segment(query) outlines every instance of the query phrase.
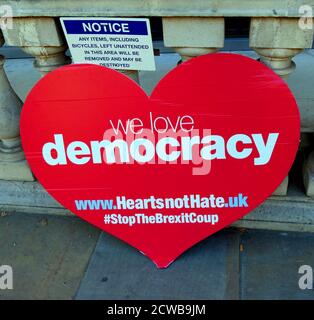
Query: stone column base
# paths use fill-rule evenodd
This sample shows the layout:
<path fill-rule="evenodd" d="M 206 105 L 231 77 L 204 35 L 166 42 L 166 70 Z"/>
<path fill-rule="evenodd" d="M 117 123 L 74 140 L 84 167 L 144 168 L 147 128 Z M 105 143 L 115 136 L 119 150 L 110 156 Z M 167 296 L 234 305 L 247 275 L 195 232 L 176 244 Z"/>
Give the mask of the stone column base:
<path fill-rule="evenodd" d="M 311 152 L 307 159 L 305 160 L 303 168 L 303 179 L 306 192 L 306 195 L 312 197 L 314 197 L 314 152 Z"/>
<path fill-rule="evenodd" d="M 3 180 L 24 181 L 34 181 L 35 179 L 28 165 L 26 160 L 23 160 L 19 161 L 7 161 L 9 162 L 1 161 L 0 164 L 0 179 Z"/>
<path fill-rule="evenodd" d="M 286 176 L 284 180 L 282 182 L 274 192 L 273 195 L 279 196 L 283 196 L 287 195 L 288 184 L 289 180 L 288 176 Z"/>
<path fill-rule="evenodd" d="M 127 76 L 139 84 L 139 72 L 136 70 L 115 70 L 118 71 L 123 74 Z"/>

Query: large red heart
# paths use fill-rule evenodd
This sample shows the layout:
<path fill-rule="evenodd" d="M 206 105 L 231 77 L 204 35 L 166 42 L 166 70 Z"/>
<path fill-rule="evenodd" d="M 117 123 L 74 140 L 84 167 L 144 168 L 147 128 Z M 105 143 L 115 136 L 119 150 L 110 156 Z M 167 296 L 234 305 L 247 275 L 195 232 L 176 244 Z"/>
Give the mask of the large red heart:
<path fill-rule="evenodd" d="M 50 73 L 38 82 L 27 97 L 21 116 L 21 136 L 26 157 L 35 175 L 48 192 L 64 206 L 80 217 L 132 245 L 153 260 L 158 267 L 166 267 L 183 252 L 196 243 L 244 216 L 266 199 L 278 186 L 287 174 L 293 162 L 299 142 L 299 112 L 293 96 L 287 86 L 275 73 L 259 62 L 236 54 L 212 54 L 198 57 L 182 64 L 171 71 L 159 82 L 150 99 L 137 84 L 119 72 L 95 65 L 75 65 L 65 66 Z M 167 125 L 171 139 L 150 130 L 151 119 L 155 120 L 156 129 L 163 132 Z M 129 140 L 123 154 L 117 146 L 113 154 L 110 150 L 110 142 L 116 141 L 121 148 L 126 146 L 124 140 L 137 139 L 134 143 Z M 116 128 L 120 120 L 120 133 L 109 141 L 107 130 Z M 168 155 L 176 156 L 179 151 L 179 160 L 171 162 L 163 161 Z M 102 140 L 107 140 L 106 148 L 102 148 Z M 121 124 L 124 129 L 128 126 L 128 134 L 124 134 Z M 110 164 L 106 162 L 120 160 L 120 163 Z M 158 155 L 155 148 L 159 140 Z M 145 163 L 153 153 L 154 158 Z M 131 136 L 131 128 L 137 134 Z M 146 131 L 142 132 L 141 121 Z"/>

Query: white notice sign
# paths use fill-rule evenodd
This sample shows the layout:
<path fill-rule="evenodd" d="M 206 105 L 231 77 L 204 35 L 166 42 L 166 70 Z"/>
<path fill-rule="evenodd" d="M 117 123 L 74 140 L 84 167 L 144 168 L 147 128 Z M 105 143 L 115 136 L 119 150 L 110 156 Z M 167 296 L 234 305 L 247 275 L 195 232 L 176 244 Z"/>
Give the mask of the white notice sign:
<path fill-rule="evenodd" d="M 140 18 L 81 18 L 60 18 L 62 26 L 72 57 L 74 63 L 91 63 L 100 65 L 115 69 L 134 70 L 155 70 L 155 64 L 150 26 L 148 19 Z"/>

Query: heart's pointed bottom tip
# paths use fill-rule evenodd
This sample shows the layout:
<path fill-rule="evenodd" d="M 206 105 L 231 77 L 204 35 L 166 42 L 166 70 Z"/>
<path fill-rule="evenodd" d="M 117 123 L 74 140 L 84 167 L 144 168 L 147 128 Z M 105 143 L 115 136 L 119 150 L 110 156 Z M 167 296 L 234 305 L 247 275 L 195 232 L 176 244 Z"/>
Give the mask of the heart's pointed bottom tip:
<path fill-rule="evenodd" d="M 139 250 L 139 252 L 148 258 L 155 264 L 158 269 L 165 269 L 171 265 L 176 259 L 177 258 L 172 258 L 174 257 L 168 259 L 162 258 L 164 259 L 159 259 L 153 258 L 146 254 L 145 253 L 145 252 Z"/>
<path fill-rule="evenodd" d="M 160 261 L 156 261 L 152 260 L 158 269 L 165 269 L 169 267 L 174 261 L 175 260 Z"/>

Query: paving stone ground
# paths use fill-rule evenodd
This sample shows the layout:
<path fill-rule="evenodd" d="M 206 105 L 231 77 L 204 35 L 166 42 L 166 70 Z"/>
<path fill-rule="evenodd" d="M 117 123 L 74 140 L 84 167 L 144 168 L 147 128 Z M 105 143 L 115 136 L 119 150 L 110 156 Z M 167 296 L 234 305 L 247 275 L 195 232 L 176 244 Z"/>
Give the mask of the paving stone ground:
<path fill-rule="evenodd" d="M 237 280 L 239 272 L 239 233 L 233 230 L 227 230 L 213 236 L 195 246 L 184 254 L 166 269 L 159 269 L 146 257 L 124 243 L 106 234 L 102 234 L 88 268 L 77 295 L 76 299 L 214 299 L 218 298 L 225 299 L 237 299 L 239 289 Z"/>
<path fill-rule="evenodd" d="M 277 232 L 273 231 L 225 229 L 196 245 L 181 256 L 167 269 L 158 270 L 150 260 L 128 245 L 76 218 L 14 213 L 0 216 L 0 265 L 8 264 L 14 268 L 14 290 L 0 290 L 0 299 L 215 299 L 314 299 L 314 290 L 301 290 L 298 285 L 299 277 L 298 270 L 301 265 L 309 265 L 314 267 L 314 234 L 309 233 Z"/>
<path fill-rule="evenodd" d="M 250 231 L 243 234 L 241 240 L 243 247 L 240 264 L 241 268 L 240 280 L 241 278 L 241 288 L 240 297 L 243 299 L 314 299 L 314 290 L 300 290 L 298 283 L 301 275 L 298 272 L 300 265 L 311 265 L 314 269 L 314 234 L 308 233 L 295 233 L 255 231 Z"/>
<path fill-rule="evenodd" d="M 99 231 L 88 224 L 76 218 L 19 214 L 5 215 L 0 217 L 0 265 L 10 265 L 13 269 L 13 290 L 0 290 L 0 299 L 72 299 L 77 290 L 97 241 L 99 235 Z"/>

